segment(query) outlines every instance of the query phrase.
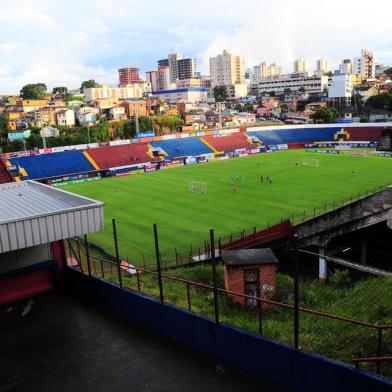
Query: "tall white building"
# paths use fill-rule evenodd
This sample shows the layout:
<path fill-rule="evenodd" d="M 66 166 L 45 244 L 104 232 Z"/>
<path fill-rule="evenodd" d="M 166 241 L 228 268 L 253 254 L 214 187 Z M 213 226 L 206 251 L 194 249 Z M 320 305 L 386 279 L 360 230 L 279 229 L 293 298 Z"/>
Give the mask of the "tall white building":
<path fill-rule="evenodd" d="M 227 86 L 235 84 L 245 84 L 245 72 L 244 59 L 242 56 L 234 55 L 224 49 L 223 53 L 209 59 L 210 65 L 210 69 L 211 87 L 214 87 L 218 85 L 225 85 Z"/>
<path fill-rule="evenodd" d="M 375 59 L 373 53 L 366 49 L 361 50 L 361 57 L 354 58 L 353 61 L 353 73 L 356 74 L 360 74 L 363 78 L 368 79 L 376 78 L 375 77 Z"/>
<path fill-rule="evenodd" d="M 340 75 L 332 76 L 332 80 L 328 90 L 328 96 L 330 101 L 335 108 L 343 109 L 351 105 L 351 100 L 353 89 L 352 77 L 351 74 L 344 74 Z"/>
<path fill-rule="evenodd" d="M 340 65 L 339 66 L 339 70 L 340 74 L 352 74 L 353 72 L 353 63 L 351 59 L 343 59 Z"/>
<path fill-rule="evenodd" d="M 177 52 L 168 55 L 169 70 L 170 76 L 170 82 L 174 84 L 178 77 L 178 66 L 177 62 L 182 59 L 182 54 Z"/>
<path fill-rule="evenodd" d="M 301 58 L 294 61 L 294 72 L 297 73 L 302 73 L 307 72 L 309 67 L 308 62 L 306 59 Z"/>
<path fill-rule="evenodd" d="M 322 58 L 323 59 L 318 59 L 316 62 L 316 71 L 318 72 L 322 72 L 326 73 L 330 71 L 331 70 L 330 66 L 330 62 L 328 59 Z"/>
<path fill-rule="evenodd" d="M 170 83 L 170 74 L 169 67 L 165 66 L 159 66 L 157 70 L 151 71 L 146 72 L 146 81 L 150 83 L 151 85 L 151 90 L 152 92 L 156 91 L 167 90 L 171 88 L 175 88 L 175 83 Z"/>
<path fill-rule="evenodd" d="M 268 64 L 264 62 L 259 65 L 253 67 L 253 75 L 252 82 L 256 82 L 263 79 L 269 78 L 274 76 L 278 76 L 282 74 L 282 68 L 281 66 L 274 63 Z"/>

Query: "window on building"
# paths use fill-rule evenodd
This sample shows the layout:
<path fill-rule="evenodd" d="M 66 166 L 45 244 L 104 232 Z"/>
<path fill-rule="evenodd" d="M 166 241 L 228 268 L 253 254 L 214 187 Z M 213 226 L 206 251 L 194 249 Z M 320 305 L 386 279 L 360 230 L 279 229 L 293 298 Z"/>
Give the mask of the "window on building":
<path fill-rule="evenodd" d="M 247 268 L 249 269 L 244 269 L 244 293 L 247 295 L 254 297 L 259 297 L 260 292 L 259 289 L 260 285 L 259 284 L 259 270 L 256 268 Z M 246 305 L 251 307 L 255 307 L 258 305 L 258 301 L 254 299 L 247 298 L 246 301 Z"/>

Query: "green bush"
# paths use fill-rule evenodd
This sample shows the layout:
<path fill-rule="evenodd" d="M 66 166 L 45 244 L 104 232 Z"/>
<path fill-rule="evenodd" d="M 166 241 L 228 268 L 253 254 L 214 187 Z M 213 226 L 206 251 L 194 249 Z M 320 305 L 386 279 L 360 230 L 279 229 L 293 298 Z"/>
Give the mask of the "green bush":
<path fill-rule="evenodd" d="M 351 283 L 351 279 L 350 274 L 348 270 L 337 270 L 331 275 L 330 280 L 331 285 L 337 288 L 343 288 L 348 287 Z"/>

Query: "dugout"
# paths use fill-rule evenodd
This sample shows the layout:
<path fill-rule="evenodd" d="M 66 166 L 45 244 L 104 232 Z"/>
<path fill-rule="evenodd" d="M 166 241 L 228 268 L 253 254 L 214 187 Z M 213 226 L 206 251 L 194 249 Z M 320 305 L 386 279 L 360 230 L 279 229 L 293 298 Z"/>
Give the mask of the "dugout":
<path fill-rule="evenodd" d="M 381 134 L 377 151 L 392 151 L 392 127 L 385 127 Z"/>
<path fill-rule="evenodd" d="M 63 240 L 72 237 L 103 230 L 103 203 L 48 186 L 34 181 L 25 181 L 16 183 L 0 184 L 0 305 L 12 302 L 51 290 L 61 285 L 61 274 L 66 261 Z"/>

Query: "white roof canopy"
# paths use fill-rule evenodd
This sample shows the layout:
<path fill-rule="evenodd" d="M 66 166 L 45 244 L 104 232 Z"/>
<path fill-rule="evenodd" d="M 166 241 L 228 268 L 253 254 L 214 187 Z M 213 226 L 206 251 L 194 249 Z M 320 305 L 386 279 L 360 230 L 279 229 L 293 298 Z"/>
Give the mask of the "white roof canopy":
<path fill-rule="evenodd" d="M 3 253 L 28 247 L 47 243 L 89 233 L 103 230 L 103 203 L 95 200 L 77 195 L 33 181 L 16 182 L 0 185 L 0 253 Z"/>

